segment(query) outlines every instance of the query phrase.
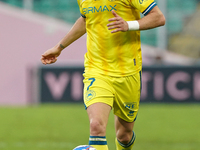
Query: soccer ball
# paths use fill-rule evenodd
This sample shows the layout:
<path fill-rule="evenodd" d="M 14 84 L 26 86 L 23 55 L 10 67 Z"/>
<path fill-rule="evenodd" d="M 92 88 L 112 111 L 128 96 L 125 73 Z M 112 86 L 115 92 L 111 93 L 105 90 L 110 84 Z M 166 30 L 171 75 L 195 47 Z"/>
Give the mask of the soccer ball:
<path fill-rule="evenodd" d="M 96 150 L 96 148 L 91 147 L 93 146 L 85 145 L 82 145 L 78 146 L 72 150 Z"/>

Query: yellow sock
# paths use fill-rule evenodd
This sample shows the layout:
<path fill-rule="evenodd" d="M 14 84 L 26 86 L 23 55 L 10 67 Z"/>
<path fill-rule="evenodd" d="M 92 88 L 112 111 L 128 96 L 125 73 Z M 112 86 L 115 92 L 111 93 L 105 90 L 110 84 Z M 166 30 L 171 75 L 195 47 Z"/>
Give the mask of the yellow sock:
<path fill-rule="evenodd" d="M 89 145 L 90 145 L 98 150 L 108 150 L 107 141 L 105 136 L 90 136 L 89 141 Z"/>
<path fill-rule="evenodd" d="M 124 144 L 117 140 L 117 137 L 115 140 L 117 150 L 132 150 L 134 143 L 136 136 L 135 138 L 135 134 L 133 131 L 133 136 L 131 140 L 128 144 Z"/>
<path fill-rule="evenodd" d="M 93 147 L 97 149 L 98 150 L 108 150 L 108 146 L 106 145 L 90 145 Z"/>

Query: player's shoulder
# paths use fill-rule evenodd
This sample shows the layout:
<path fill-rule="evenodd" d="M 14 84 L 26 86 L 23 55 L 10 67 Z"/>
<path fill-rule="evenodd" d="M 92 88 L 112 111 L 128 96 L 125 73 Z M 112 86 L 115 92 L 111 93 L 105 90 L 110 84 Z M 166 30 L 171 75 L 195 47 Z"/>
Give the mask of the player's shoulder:
<path fill-rule="evenodd" d="M 148 4 L 154 2 L 154 0 L 127 0 L 130 2 L 141 5 Z"/>
<path fill-rule="evenodd" d="M 77 1 L 79 5 L 83 3 L 83 2 L 87 0 L 77 0 Z"/>
<path fill-rule="evenodd" d="M 85 0 L 77 0 L 78 5 L 80 5 L 82 2 L 83 1 Z"/>
<path fill-rule="evenodd" d="M 138 9 L 142 14 L 143 12 L 143 15 L 147 15 L 151 10 L 152 9 L 157 5 L 155 1 L 153 0 L 129 0 L 133 7 Z"/>

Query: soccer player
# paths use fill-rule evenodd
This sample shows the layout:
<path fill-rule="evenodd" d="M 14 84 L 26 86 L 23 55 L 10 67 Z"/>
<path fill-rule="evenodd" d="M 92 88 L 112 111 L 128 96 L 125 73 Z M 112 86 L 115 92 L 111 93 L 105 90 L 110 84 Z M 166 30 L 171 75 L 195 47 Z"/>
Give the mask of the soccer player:
<path fill-rule="evenodd" d="M 96 148 L 98 150 L 108 150 L 106 138 L 106 128 L 110 111 L 113 110 L 115 117 L 116 143 L 116 150 L 131 150 L 133 146 L 136 137 L 133 131 L 134 124 L 138 113 L 140 99 L 141 83 L 142 58 L 141 53 L 140 30 L 146 30 L 161 26 L 165 24 L 165 18 L 161 11 L 153 0 L 78 0 L 81 16 L 75 23 L 72 28 L 60 42 L 52 48 L 46 51 L 42 56 L 41 60 L 43 64 L 50 64 L 57 61 L 57 57 L 61 54 L 62 50 L 86 33 L 87 33 L 87 51 L 84 64 L 85 68 L 84 75 L 84 101 L 90 121 L 90 133 L 89 144 Z M 141 13 L 145 16 L 140 19 L 140 13 Z"/>

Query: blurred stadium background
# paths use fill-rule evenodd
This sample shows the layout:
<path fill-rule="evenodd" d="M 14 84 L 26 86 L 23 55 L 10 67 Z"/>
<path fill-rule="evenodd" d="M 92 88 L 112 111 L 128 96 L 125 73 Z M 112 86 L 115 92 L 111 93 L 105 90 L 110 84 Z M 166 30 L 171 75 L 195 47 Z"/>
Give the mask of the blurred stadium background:
<path fill-rule="evenodd" d="M 81 37 L 78 41 L 69 46 L 61 55 L 57 63 L 49 66 L 43 66 L 40 62 L 40 57 L 43 52 L 58 42 L 70 29 L 73 24 L 80 15 L 78 6 L 76 0 L 0 0 L 0 51 L 1 55 L 0 64 L 1 75 L 0 82 L 0 149 L 11 150 L 49 150 L 60 149 L 71 150 L 78 145 L 87 144 L 89 133 L 89 126 L 87 117 L 82 100 L 82 78 L 84 54 L 86 51 L 86 36 Z M 141 103 L 139 115 L 134 129 L 137 134 L 137 141 L 135 145 L 135 150 L 198 150 L 200 146 L 200 131 L 199 127 L 200 107 L 200 27 L 200 0 L 155 0 L 160 8 L 166 16 L 166 26 L 155 29 L 141 32 L 141 36 L 143 56 L 143 77 Z M 113 115 L 111 114 L 107 131 L 110 150 L 115 150 L 114 140 L 115 136 L 113 126 Z"/>

